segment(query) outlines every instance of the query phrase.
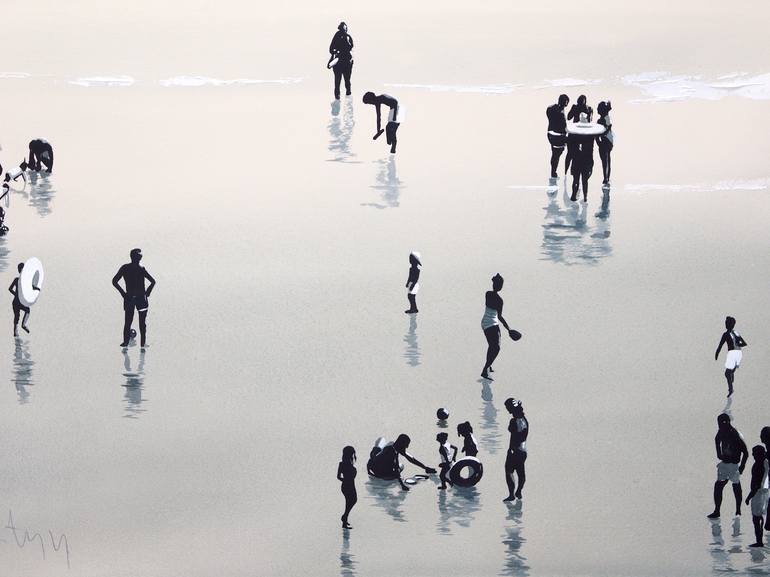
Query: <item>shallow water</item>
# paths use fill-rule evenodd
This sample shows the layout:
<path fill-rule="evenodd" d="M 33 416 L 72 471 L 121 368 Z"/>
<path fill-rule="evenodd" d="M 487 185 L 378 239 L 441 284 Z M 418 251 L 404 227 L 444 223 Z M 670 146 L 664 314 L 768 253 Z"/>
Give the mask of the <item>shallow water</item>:
<path fill-rule="evenodd" d="M 64 80 L 108 76 L 100 61 L 121 50 L 114 42 L 76 68 L 68 52 L 47 63 L 61 82 L 36 78 L 3 80 L 7 109 L 39 112 L 9 119 L 2 136 L 4 166 L 22 156 L 30 135 L 45 135 L 57 149 L 55 172 L 11 191 L 8 209 L 9 235 L 0 239 L 0 279 L 10 285 L 16 263 L 35 254 L 47 266 L 44 292 L 32 311 L 31 334 L 12 339 L 10 300 L 0 313 L 9 338 L 0 340 L 0 372 L 7 384 L 0 414 L 2 494 L 22 543 L 24 530 L 42 537 L 21 547 L 10 529 L 0 531 L 0 562 L 13 575 L 67 574 L 67 554 L 55 539 L 66 533 L 71 570 L 80 576 L 251 575 L 691 575 L 770 572 L 770 561 L 746 547 L 753 539 L 749 514 L 738 522 L 727 516 L 732 497 L 726 489 L 722 523 L 709 523 L 717 414 L 725 409 L 722 361 L 712 361 L 725 314 L 733 314 L 748 342 L 730 410 L 750 446 L 765 423 L 763 376 L 770 368 L 763 344 L 770 338 L 768 229 L 767 102 L 733 95 L 719 100 L 640 102 L 640 91 L 619 80 L 625 74 L 655 69 L 673 40 L 659 42 L 647 59 L 630 49 L 627 67 L 612 61 L 587 71 L 548 59 L 521 72 L 523 88 L 495 93 L 392 87 L 387 83 L 491 86 L 511 80 L 505 59 L 465 71 L 445 64 L 437 38 L 422 57 L 435 66 L 392 65 L 372 47 L 380 41 L 375 13 L 350 32 L 388 73 L 379 79 L 367 65 L 354 73 L 355 98 L 332 104 L 328 77 L 296 58 L 251 74 L 231 63 L 216 71 L 216 53 L 191 70 L 176 53 L 137 72 L 135 54 L 108 73 L 138 79 L 129 86 L 80 86 Z M 549 182 L 544 110 L 562 90 L 613 100 L 616 129 L 612 189 L 602 193 L 597 158 L 587 205 L 566 200 L 563 181 Z M 450 409 L 447 431 L 456 445 L 455 424 L 468 419 L 474 427 L 486 473 L 475 489 L 440 492 L 434 479 L 419 482 L 406 494 L 392 484 L 366 478 L 365 460 L 376 437 L 410 433 L 413 453 L 427 464 L 438 461 L 436 408 Z M 158 282 L 148 315 L 150 348 L 121 350 L 122 303 L 109 281 L 135 245 L 143 248 L 145 265 Z M 486 346 L 479 325 L 489 278 L 498 271 L 504 276 L 505 317 L 525 336 L 518 343 L 504 340 L 493 383 L 478 379 Z M 522 397 L 531 426 L 524 503 L 503 505 L 508 396 Z M 374 135 L 374 114 L 358 97 L 367 88 L 392 92 L 410 108 L 394 157 Z M 358 449 L 358 496 L 349 535 L 338 529 L 343 500 L 333 473 L 346 443 Z M 303 77 L 303 82 L 166 87 L 159 81 L 179 76 L 225 79 Z M 423 255 L 418 317 L 403 315 L 409 251 Z M 730 39 L 726 52 L 711 62 L 708 79 L 739 70 L 763 74 Z M 538 88 L 545 78 L 606 79 L 596 86 Z M 465 7 L 450 5 L 441 18 L 455 32 L 462 28 Z M 671 51 L 670 70 L 700 74 L 681 51 Z M 652 16 L 641 16 L 627 46 L 638 48 Z M 407 30 L 431 27 L 428 8 L 415 12 Z M 691 37 L 709 33 L 715 24 L 698 15 Z M 716 136 L 703 118 L 728 118 Z M 88 26 L 85 37 L 101 38 L 105 29 Z M 325 48 L 327 30 L 308 34 Z M 520 14 L 521 28 L 538 15 Z M 118 38 L 138 24 L 129 18 Z M 19 70 L 42 71 L 22 60 Z"/>

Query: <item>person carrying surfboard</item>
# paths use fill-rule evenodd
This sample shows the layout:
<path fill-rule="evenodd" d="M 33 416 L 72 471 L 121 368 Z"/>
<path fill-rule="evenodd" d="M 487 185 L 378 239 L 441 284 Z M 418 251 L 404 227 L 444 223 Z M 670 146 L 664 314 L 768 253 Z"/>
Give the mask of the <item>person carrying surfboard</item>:
<path fill-rule="evenodd" d="M 402 118 L 398 100 L 391 96 L 386 94 L 376 95 L 372 92 L 366 92 L 363 97 L 363 103 L 374 105 L 376 110 L 376 126 L 377 130 L 372 140 L 376 140 L 383 132 L 381 126 L 381 107 L 383 104 L 389 107 L 388 120 L 385 131 L 387 144 L 391 145 L 390 153 L 395 153 L 397 141 L 396 134 Z"/>
<path fill-rule="evenodd" d="M 341 22 L 338 26 L 338 31 L 334 34 L 329 47 L 330 58 L 326 66 L 333 68 L 334 74 L 334 91 L 335 99 L 340 100 L 340 88 L 341 80 L 344 78 L 346 90 L 346 95 L 351 96 L 351 78 L 353 63 L 352 50 L 354 45 L 352 37 L 347 32 L 348 28 L 345 22 Z"/>

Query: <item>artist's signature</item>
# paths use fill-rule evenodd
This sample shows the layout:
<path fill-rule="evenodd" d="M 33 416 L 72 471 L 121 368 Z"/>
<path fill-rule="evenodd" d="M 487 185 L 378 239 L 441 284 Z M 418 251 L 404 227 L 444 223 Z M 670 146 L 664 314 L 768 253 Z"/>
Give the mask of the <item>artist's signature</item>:
<path fill-rule="evenodd" d="M 62 533 L 57 536 L 49 529 L 46 538 L 40 532 L 27 528 L 23 528 L 17 527 L 13 515 L 13 511 L 9 509 L 8 520 L 4 528 L 12 537 L 12 541 L 0 538 L 0 544 L 5 543 L 15 544 L 19 549 L 23 549 L 28 546 L 35 550 L 39 547 L 43 559 L 45 559 L 48 551 L 47 547 L 50 546 L 55 553 L 65 553 L 67 565 L 70 569 L 70 550 L 66 534 Z"/>

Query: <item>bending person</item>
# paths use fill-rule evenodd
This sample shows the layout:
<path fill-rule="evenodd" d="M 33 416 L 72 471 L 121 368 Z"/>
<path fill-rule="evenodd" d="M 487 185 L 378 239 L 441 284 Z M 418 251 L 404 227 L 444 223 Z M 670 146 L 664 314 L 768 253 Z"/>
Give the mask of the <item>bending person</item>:
<path fill-rule="evenodd" d="M 52 172 L 54 161 L 54 156 L 53 149 L 50 143 L 43 139 L 36 139 L 29 142 L 29 154 L 28 165 L 31 170 L 38 171 L 41 169 L 41 164 L 45 166 L 48 173 Z"/>
<path fill-rule="evenodd" d="M 732 426 L 730 416 L 726 413 L 722 413 L 717 417 L 718 431 L 715 437 L 715 442 L 717 457 L 720 461 L 717 465 L 717 479 L 714 485 L 713 495 L 715 507 L 713 512 L 707 516 L 711 519 L 716 519 L 720 517 L 723 490 L 728 481 L 732 482 L 736 504 L 736 516 L 741 514 L 742 489 L 740 482 L 740 476 L 744 469 L 748 456 L 748 449 L 739 431 Z"/>
<path fill-rule="evenodd" d="M 340 100 L 340 88 L 341 80 L 344 79 L 346 90 L 346 95 L 351 95 L 351 77 L 353 64 L 352 51 L 354 45 L 352 37 L 347 32 L 348 28 L 345 22 L 341 22 L 338 26 L 338 30 L 333 37 L 329 47 L 330 58 L 329 63 L 335 58 L 337 58 L 337 63 L 333 65 L 334 77 L 334 93 L 335 99 Z"/>
<path fill-rule="evenodd" d="M 122 265 L 112 280 L 112 284 L 120 293 L 124 301 L 124 312 L 125 312 L 122 347 L 127 347 L 131 337 L 130 333 L 135 309 L 139 314 L 139 324 L 141 339 L 141 347 L 146 347 L 146 318 L 149 304 L 148 299 L 156 283 L 155 279 L 139 264 L 143 256 L 140 249 L 136 248 L 130 251 L 131 262 L 126 264 Z M 123 278 L 125 289 L 121 287 L 119 282 Z M 149 287 L 145 288 L 145 279 L 150 281 Z"/>
<path fill-rule="evenodd" d="M 499 353 L 500 349 L 500 341 L 501 335 L 499 325 L 501 322 L 513 339 L 515 331 L 511 329 L 502 315 L 503 307 L 503 300 L 498 293 L 503 288 L 504 280 L 502 276 L 498 273 L 492 279 L 492 291 L 487 291 L 485 297 L 485 312 L 481 322 L 481 326 L 487 340 L 488 346 L 486 357 L 486 361 L 481 373 L 481 377 L 489 380 L 493 380 L 488 373 L 493 372 L 492 365 Z"/>
<path fill-rule="evenodd" d="M 522 489 L 526 481 L 525 466 L 527 455 L 526 442 L 529 430 L 528 421 L 524 414 L 522 402 L 513 398 L 508 398 L 505 402 L 505 407 L 512 416 L 508 428 L 510 435 L 509 447 L 505 463 L 505 476 L 509 494 L 503 501 L 512 501 L 516 498 L 522 499 Z M 518 478 L 518 490 L 514 478 L 514 473 Z"/>
<path fill-rule="evenodd" d="M 726 345 L 728 350 L 725 363 L 725 370 L 724 374 L 727 381 L 728 389 L 728 398 L 733 394 L 734 373 L 739 367 L 742 360 L 742 353 L 741 348 L 747 346 L 746 341 L 734 329 L 736 322 L 735 317 L 727 316 L 725 320 L 725 326 L 726 330 L 723 334 L 721 338 L 715 353 L 715 360 L 717 360 L 723 345 Z"/>
<path fill-rule="evenodd" d="M 376 110 L 376 133 L 373 138 L 375 141 L 383 132 L 381 125 L 381 106 L 386 104 L 389 108 L 388 120 L 385 131 L 387 144 L 391 145 L 390 153 L 395 153 L 397 140 L 396 135 L 401 120 L 398 101 L 393 97 L 386 94 L 376 95 L 372 92 L 366 92 L 363 97 L 363 103 L 374 105 Z"/>
<path fill-rule="evenodd" d="M 402 476 L 403 465 L 399 462 L 399 456 L 403 456 L 408 461 L 416 466 L 421 468 L 428 474 L 435 474 L 437 470 L 426 466 L 406 451 L 412 441 L 407 434 L 400 434 L 394 443 L 388 443 L 382 438 L 377 441 L 370 454 L 370 458 L 367 464 L 367 471 L 370 475 L 383 480 L 398 480 L 403 490 L 410 490 L 404 482 Z"/>
<path fill-rule="evenodd" d="M 567 141 L 566 128 L 566 120 L 564 111 L 569 102 L 569 98 L 565 93 L 558 97 L 558 102 L 548 107 L 546 111 L 548 122 L 547 136 L 552 151 L 550 164 L 551 168 L 551 178 L 558 178 L 557 170 L 560 157 L 564 150 Z"/>

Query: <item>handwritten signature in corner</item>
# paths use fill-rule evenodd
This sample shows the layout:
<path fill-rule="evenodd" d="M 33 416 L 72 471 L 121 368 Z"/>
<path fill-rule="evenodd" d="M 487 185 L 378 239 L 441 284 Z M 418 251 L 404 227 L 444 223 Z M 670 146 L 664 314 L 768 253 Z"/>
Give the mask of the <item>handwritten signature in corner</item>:
<path fill-rule="evenodd" d="M 46 560 L 46 549 L 47 541 L 36 531 L 30 533 L 30 529 L 24 529 L 23 534 L 21 533 L 21 529 L 16 526 L 13 515 L 13 511 L 9 509 L 8 521 L 4 528 L 10 531 L 18 548 L 23 549 L 28 544 L 32 545 L 35 542 L 39 543 L 42 558 Z M 56 539 L 52 530 L 48 530 L 48 534 L 51 546 L 55 552 L 59 552 L 63 548 L 66 555 L 66 559 L 68 570 L 70 567 L 70 552 L 69 545 L 66 534 L 62 533 Z M 7 543 L 5 539 L 0 538 L 0 543 Z"/>

